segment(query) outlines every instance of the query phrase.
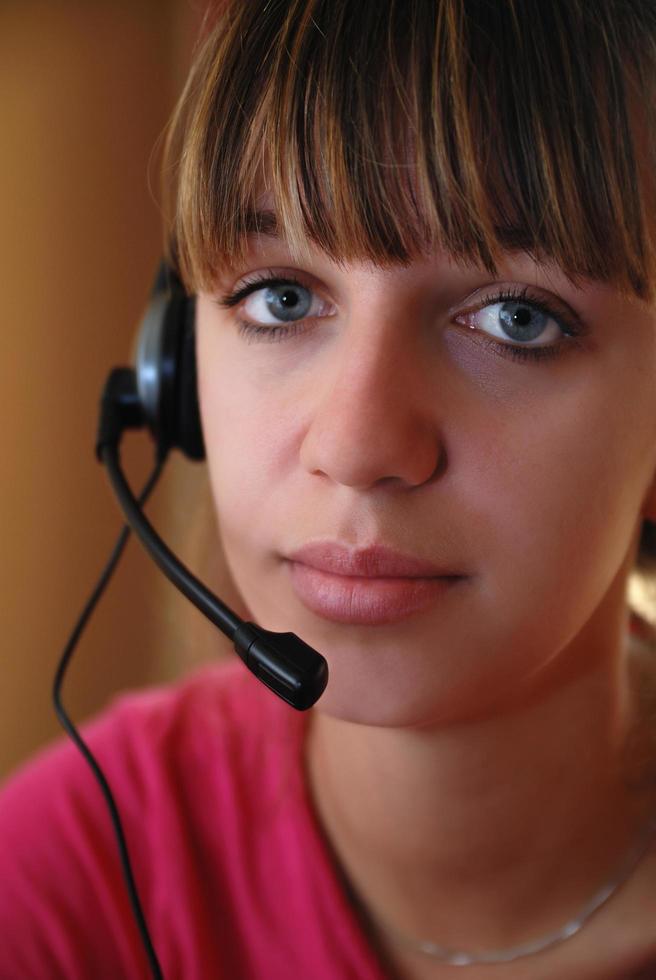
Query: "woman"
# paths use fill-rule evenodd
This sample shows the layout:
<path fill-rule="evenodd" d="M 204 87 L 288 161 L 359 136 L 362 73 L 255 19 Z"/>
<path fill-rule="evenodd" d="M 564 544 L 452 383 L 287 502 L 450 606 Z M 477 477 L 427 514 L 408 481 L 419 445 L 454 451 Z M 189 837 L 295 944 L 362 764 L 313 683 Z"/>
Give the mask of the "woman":
<path fill-rule="evenodd" d="M 169 256 L 197 303 L 198 390 L 211 486 L 227 563 L 252 618 L 273 630 L 293 630 L 328 658 L 329 688 L 309 715 L 294 715 L 237 665 L 200 672 L 169 689 L 124 698 L 88 728 L 88 737 L 120 798 L 154 944 L 166 976 L 250 978 L 469 978 L 610 980 L 656 976 L 656 875 L 652 651 L 630 631 L 627 580 L 653 553 L 649 522 L 656 520 L 656 322 L 652 119 L 656 73 L 656 12 L 646 3 L 411 1 L 401 2 L 225 2 L 204 38 L 171 128 L 165 170 Z M 141 977 L 144 960 L 120 878 L 108 821 L 72 749 L 56 747 L 5 790 L 3 877 L 13 898 L 2 919 L 9 942 L 4 976 Z"/>

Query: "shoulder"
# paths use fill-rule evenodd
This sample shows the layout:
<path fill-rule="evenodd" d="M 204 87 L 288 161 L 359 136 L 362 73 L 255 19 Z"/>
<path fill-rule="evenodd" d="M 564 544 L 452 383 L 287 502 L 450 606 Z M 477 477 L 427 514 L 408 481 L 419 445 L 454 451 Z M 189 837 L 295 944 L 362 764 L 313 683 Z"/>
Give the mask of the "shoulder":
<path fill-rule="evenodd" d="M 101 767 L 117 804 L 147 920 L 176 933 L 179 944 L 201 928 L 205 915 L 210 936 L 212 919 L 229 895 L 243 848 L 249 848 L 261 822 L 283 797 L 291 820 L 301 801 L 299 760 L 302 719 L 260 685 L 239 661 L 200 669 L 177 683 L 121 695 L 97 718 L 80 727 L 80 733 Z M 15 772 L 0 792 L 0 832 L 4 843 L 0 861 L 0 934 L 10 937 L 0 956 L 0 975 L 42 976 L 74 978 L 102 974 L 85 972 L 93 962 L 107 962 L 107 976 L 141 976 L 141 946 L 127 898 L 108 808 L 90 768 L 72 742 L 62 737 Z M 40 973 L 44 956 L 51 965 Z M 198 955 L 212 955 L 200 945 Z M 291 785 L 297 792 L 283 794 Z M 190 964 L 185 975 L 195 975 Z"/>
<path fill-rule="evenodd" d="M 146 802 L 162 783 L 181 778 L 190 770 L 202 767 L 206 779 L 217 773 L 219 761 L 235 770 L 245 758 L 261 752 L 263 742 L 279 752 L 296 744 L 300 735 L 299 722 L 256 681 L 239 661 L 231 661 L 199 669 L 177 682 L 147 689 L 127 692 L 116 697 L 102 713 L 77 728 L 109 779 L 113 778 L 117 791 L 125 798 L 131 796 L 135 804 Z M 0 814 L 6 814 L 11 807 L 29 807 L 39 793 L 54 804 L 65 794 L 70 803 L 80 804 L 89 789 L 96 787 L 90 768 L 75 745 L 64 735 L 22 765 L 7 781 L 0 795 Z"/>
<path fill-rule="evenodd" d="M 267 790 L 275 792 L 275 783 L 282 770 L 299 764 L 304 723 L 301 717 L 264 688 L 237 660 L 201 668 L 176 683 L 121 694 L 97 717 L 79 727 L 80 734 L 101 767 L 127 818 L 138 817 L 140 823 L 167 810 L 174 799 L 177 807 L 191 809 L 218 794 L 225 804 L 227 794 L 249 791 L 257 795 L 259 804 Z M 63 735 L 19 768 L 0 791 L 0 819 L 4 828 L 22 837 L 39 809 L 47 808 L 51 818 L 64 827 L 69 821 L 77 827 L 85 814 L 105 812 L 105 803 L 89 765 L 73 742 Z"/>

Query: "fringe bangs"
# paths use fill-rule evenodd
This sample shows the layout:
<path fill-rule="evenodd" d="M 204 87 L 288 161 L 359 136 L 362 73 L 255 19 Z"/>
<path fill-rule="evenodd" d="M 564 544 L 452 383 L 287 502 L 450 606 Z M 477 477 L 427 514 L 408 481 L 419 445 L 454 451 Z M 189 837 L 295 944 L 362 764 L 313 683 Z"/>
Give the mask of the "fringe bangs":
<path fill-rule="evenodd" d="M 204 39 L 169 131 L 165 153 L 164 200 L 169 250 L 190 290 L 210 287 L 220 267 L 243 258 L 248 233 L 263 227 L 256 200 L 265 191 L 273 198 L 279 232 L 297 256 L 309 241 L 338 261 L 367 259 L 377 263 L 406 262 L 418 255 L 445 248 L 458 262 L 480 264 L 493 275 L 502 252 L 514 248 L 557 263 L 575 282 L 582 277 L 614 283 L 623 292 L 650 301 L 655 295 L 656 251 L 653 229 L 654 124 L 647 114 L 656 94 L 656 12 L 647 1 L 511 0 L 389 0 L 384 5 L 328 0 L 234 0 L 222 4 L 219 20 Z"/>

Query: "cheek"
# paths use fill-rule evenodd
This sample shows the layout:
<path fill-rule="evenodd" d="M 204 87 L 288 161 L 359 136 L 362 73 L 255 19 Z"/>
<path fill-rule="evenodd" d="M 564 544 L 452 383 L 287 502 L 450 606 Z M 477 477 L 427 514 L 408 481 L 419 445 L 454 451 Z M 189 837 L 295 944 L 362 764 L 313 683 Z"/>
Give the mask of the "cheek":
<path fill-rule="evenodd" d="M 271 397 L 260 397 L 257 392 L 251 391 L 246 398 L 239 380 L 226 374 L 219 378 L 215 376 L 200 394 L 202 423 L 208 450 L 208 463 L 214 487 L 222 495 L 216 499 L 219 504 L 231 501 L 237 506 L 254 506 L 257 502 L 264 506 L 275 493 L 277 483 L 284 478 L 292 463 L 294 446 L 298 443 L 294 430 L 295 417 L 293 412 L 288 413 Z"/>
<path fill-rule="evenodd" d="M 277 407 L 275 398 L 261 392 L 238 372 L 226 369 L 225 364 L 235 364 L 229 343 L 219 342 L 211 331 L 200 329 L 198 340 L 198 383 L 200 408 L 207 453 L 208 466 L 217 516 L 229 563 L 236 579 L 241 565 L 260 542 L 271 540 L 272 521 L 277 519 L 276 504 L 293 456 L 293 412 L 286 415 L 282 406 Z M 286 498 L 289 511 L 289 493 Z"/>
<path fill-rule="evenodd" d="M 486 443 L 473 448 L 469 468 L 470 476 L 478 470 L 478 479 L 469 484 L 478 488 L 472 508 L 481 518 L 480 552 L 492 571 L 490 583 L 497 609 L 511 609 L 519 629 L 523 609 L 526 617 L 524 628 L 530 629 L 530 618 L 537 616 L 549 628 L 571 631 L 579 627 L 582 618 L 591 614 L 623 562 L 634 531 L 649 470 L 646 453 L 651 437 L 640 411 L 628 418 L 625 399 L 601 383 L 596 387 L 563 389 L 560 399 L 535 400 L 487 431 Z"/>

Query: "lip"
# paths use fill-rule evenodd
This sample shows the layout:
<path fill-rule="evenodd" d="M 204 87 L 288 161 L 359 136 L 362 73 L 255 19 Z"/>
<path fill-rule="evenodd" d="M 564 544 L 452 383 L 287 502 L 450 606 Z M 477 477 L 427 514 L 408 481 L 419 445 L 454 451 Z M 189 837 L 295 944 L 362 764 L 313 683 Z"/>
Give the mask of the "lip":
<path fill-rule="evenodd" d="M 336 542 L 318 542 L 306 545 L 290 553 L 288 559 L 322 571 L 343 576 L 350 576 L 380 578 L 425 578 L 458 576 L 462 573 L 437 566 L 429 561 L 398 552 L 385 545 L 377 545 L 355 550 Z"/>
<path fill-rule="evenodd" d="M 288 555 L 287 560 L 292 586 L 299 600 L 312 612 L 329 621 L 358 625 L 381 625 L 396 622 L 427 609 L 466 578 L 463 574 L 450 569 L 443 569 L 426 560 L 398 552 L 382 544 L 354 550 L 335 542 L 320 542 L 306 545 Z"/>

